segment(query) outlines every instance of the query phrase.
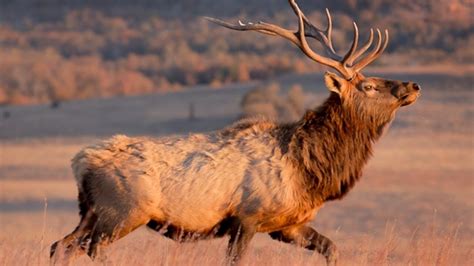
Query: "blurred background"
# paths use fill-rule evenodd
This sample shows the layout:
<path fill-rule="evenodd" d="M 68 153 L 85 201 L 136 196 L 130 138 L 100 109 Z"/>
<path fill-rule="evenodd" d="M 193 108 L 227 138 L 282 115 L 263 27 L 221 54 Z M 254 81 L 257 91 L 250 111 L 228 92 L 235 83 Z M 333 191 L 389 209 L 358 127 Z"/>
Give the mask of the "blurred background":
<path fill-rule="evenodd" d="M 225 18 L 230 21 L 268 21 L 282 26 L 296 28 L 297 19 L 285 0 L 224 0 L 180 1 L 158 0 L 115 1 L 109 0 L 96 1 L 82 0 L 59 1 L 55 0 L 0 0 L 0 104 L 25 104 L 126 95 L 173 91 L 200 84 L 209 84 L 214 87 L 234 82 L 268 79 L 285 74 L 321 71 L 322 67 L 303 57 L 291 44 L 283 40 L 253 33 L 240 33 L 218 28 L 201 17 L 206 16 Z M 474 31 L 472 26 L 473 2 L 468 0 L 351 0 L 315 1 L 299 1 L 302 8 L 315 25 L 325 28 L 326 21 L 324 8 L 329 8 L 333 15 L 335 48 L 341 53 L 347 49 L 352 39 L 352 21 L 357 21 L 362 35 L 361 40 L 365 40 L 371 27 L 390 30 L 391 39 L 386 54 L 374 64 L 374 69 L 382 67 L 396 69 L 435 68 L 439 71 L 454 71 L 446 65 L 458 67 L 461 72 L 474 61 Z"/>
<path fill-rule="evenodd" d="M 229 21 L 267 21 L 289 28 L 297 28 L 296 18 L 286 0 L 173 0 L 101 0 L 0 0 L 0 229 L 0 262 L 4 265 L 48 265 L 48 246 L 77 226 L 77 191 L 69 164 L 71 159 L 81 148 L 116 134 L 158 136 L 212 131 L 229 125 L 242 117 L 263 116 L 282 122 L 296 122 L 307 109 L 317 106 L 329 95 L 322 79 L 325 68 L 308 59 L 295 47 L 283 39 L 259 34 L 230 31 L 207 22 L 202 16 L 222 18 Z M 374 157 L 366 167 L 363 178 L 343 201 L 328 203 L 318 214 L 312 226 L 335 241 L 341 250 L 343 265 L 474 265 L 474 55 L 473 2 L 469 0 L 335 0 L 331 1 L 299 0 L 299 5 L 314 24 L 322 28 L 326 26 L 324 8 L 328 7 L 333 15 L 335 48 L 340 54 L 347 50 L 352 40 L 352 20 L 358 23 L 362 40 L 366 40 L 370 27 L 390 30 L 390 41 L 387 51 L 363 73 L 391 79 L 416 82 L 422 86 L 422 95 L 416 103 L 400 110 L 389 131 L 376 146 Z M 112 246 L 108 251 L 110 265 L 222 265 L 226 239 L 180 245 L 146 230 L 139 230 Z M 325 265 L 321 257 L 271 240 L 264 234 L 253 240 L 245 265 Z M 87 258 L 81 258 L 77 265 L 91 264 Z M 313 41 L 314 50 L 321 51 L 320 45 Z"/>

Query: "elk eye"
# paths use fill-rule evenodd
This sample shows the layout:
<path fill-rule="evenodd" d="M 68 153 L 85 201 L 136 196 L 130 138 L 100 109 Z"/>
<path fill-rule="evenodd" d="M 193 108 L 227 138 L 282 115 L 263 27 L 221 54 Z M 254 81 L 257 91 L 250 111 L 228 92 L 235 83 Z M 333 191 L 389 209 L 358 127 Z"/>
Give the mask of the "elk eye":
<path fill-rule="evenodd" d="M 364 90 L 366 91 L 370 91 L 375 90 L 375 86 L 374 86 L 370 84 L 366 84 L 368 85 L 364 85 Z"/>

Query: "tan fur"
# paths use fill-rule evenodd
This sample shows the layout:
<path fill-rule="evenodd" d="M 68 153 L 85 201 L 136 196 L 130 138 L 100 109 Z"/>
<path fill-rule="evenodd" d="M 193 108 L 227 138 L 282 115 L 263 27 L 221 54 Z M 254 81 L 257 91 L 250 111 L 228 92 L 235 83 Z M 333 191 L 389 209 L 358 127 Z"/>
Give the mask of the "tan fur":
<path fill-rule="evenodd" d="M 278 147 L 276 138 L 271 135 L 270 129 L 274 128 L 275 124 L 268 121 L 257 122 L 253 121 L 252 125 L 242 130 L 235 131 L 247 122 L 242 122 L 220 132 L 209 135 L 194 134 L 186 137 L 174 137 L 158 139 L 142 138 L 129 138 L 125 136 L 116 136 L 105 142 L 85 148 L 73 160 L 72 164 L 78 184 L 82 184 L 84 175 L 91 169 L 101 170 L 97 179 L 88 180 L 96 193 L 92 195 L 96 205 L 109 215 L 121 212 L 142 213 L 145 220 L 165 221 L 189 231 L 203 231 L 212 229 L 218 222 L 228 216 L 240 216 L 259 220 L 261 224 L 257 231 L 264 232 L 285 226 L 284 216 L 298 217 L 302 223 L 310 219 L 314 209 L 303 210 L 306 215 L 300 215 L 301 211 L 298 207 L 305 204 L 299 202 L 297 179 L 291 165 Z M 279 217 L 283 222 L 274 221 L 275 216 Z M 272 222 L 282 224 L 275 226 Z"/>

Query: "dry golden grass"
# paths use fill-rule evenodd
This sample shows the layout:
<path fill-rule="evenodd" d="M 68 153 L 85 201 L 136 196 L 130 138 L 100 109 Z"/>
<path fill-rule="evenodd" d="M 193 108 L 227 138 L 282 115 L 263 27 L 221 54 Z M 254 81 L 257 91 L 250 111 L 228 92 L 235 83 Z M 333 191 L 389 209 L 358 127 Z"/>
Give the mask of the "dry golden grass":
<path fill-rule="evenodd" d="M 399 225 L 387 223 L 383 232 L 376 236 L 367 234 L 356 235 L 349 237 L 343 236 L 337 231 L 326 231 L 328 235 L 337 241 L 342 255 L 340 261 L 342 265 L 470 265 L 474 264 L 472 244 L 468 245 L 461 243 L 465 241 L 459 234 L 459 227 L 441 229 L 434 218 L 431 223 L 413 229 L 409 238 L 404 238 L 398 232 Z M 225 253 L 226 239 L 220 239 L 180 244 L 162 237 L 148 229 L 140 229 L 112 245 L 107 251 L 107 265 L 223 265 Z M 45 265 L 49 264 L 48 255 L 50 243 L 69 231 L 77 222 L 69 212 L 46 212 L 8 214 L 3 216 L 2 226 L 3 230 L 0 236 L 0 260 L 3 265 Z M 276 242 L 263 235 L 259 235 L 254 239 L 244 260 L 244 265 L 325 265 L 323 257 L 317 254 L 285 244 Z M 84 255 L 76 261 L 73 265 L 95 265 Z M 18 232 L 13 239 L 10 232 Z"/>

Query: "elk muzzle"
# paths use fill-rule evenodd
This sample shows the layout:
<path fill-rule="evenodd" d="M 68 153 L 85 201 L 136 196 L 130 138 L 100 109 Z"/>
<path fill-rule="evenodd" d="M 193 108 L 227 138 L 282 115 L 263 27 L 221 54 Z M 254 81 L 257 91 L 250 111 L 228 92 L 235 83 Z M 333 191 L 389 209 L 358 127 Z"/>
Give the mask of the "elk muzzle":
<path fill-rule="evenodd" d="M 392 94 L 399 100 L 401 106 L 406 106 L 411 104 L 415 102 L 420 95 L 421 88 L 417 83 L 409 82 L 403 82 L 392 90 Z"/>

